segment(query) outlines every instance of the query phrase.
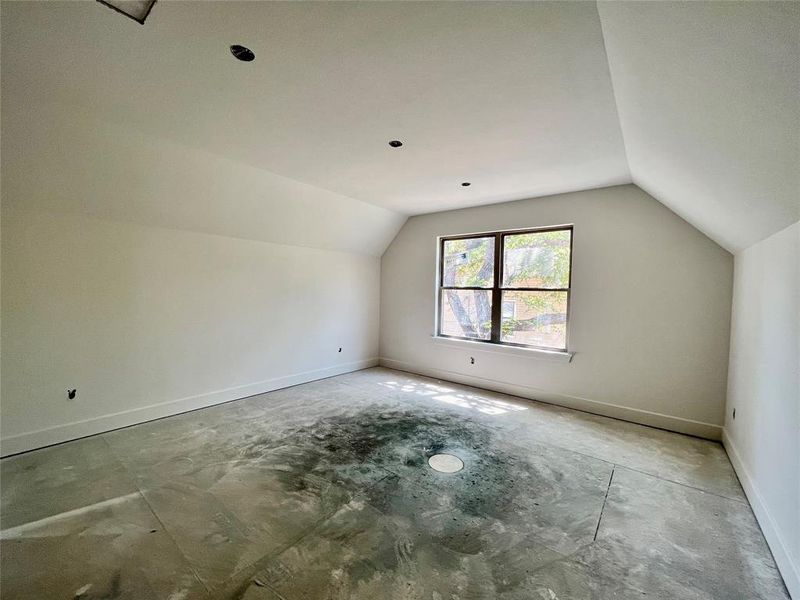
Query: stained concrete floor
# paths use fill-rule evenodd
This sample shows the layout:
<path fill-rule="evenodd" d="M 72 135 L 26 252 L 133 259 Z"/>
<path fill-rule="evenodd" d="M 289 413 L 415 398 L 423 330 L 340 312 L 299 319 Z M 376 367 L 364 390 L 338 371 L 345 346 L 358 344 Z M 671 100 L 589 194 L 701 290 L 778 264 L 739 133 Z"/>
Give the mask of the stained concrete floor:
<path fill-rule="evenodd" d="M 112 598 L 321 600 L 636 599 L 788 599 L 781 578 L 722 447 L 716 443 L 376 367 L 5 459 L 0 463 L 2 480 L 0 575 L 1 598 L 104 599 Z M 454 474 L 441 474 L 428 467 L 427 458 L 442 451 L 462 458 L 466 468 Z"/>

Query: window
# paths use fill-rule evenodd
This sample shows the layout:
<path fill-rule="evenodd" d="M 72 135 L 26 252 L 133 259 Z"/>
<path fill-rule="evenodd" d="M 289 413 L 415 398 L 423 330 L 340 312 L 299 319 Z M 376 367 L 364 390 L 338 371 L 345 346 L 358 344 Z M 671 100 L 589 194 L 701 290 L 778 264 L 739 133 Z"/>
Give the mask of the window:
<path fill-rule="evenodd" d="M 442 238 L 440 250 L 438 325 L 438 336 L 468 339 L 490 343 L 566 351 L 571 268 L 572 226 L 501 232 Z"/>

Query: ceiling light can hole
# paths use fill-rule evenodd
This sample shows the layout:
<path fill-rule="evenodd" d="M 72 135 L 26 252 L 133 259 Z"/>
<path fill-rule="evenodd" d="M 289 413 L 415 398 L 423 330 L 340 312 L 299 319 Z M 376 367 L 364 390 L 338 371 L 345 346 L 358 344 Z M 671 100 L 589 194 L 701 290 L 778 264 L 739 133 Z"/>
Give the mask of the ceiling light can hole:
<path fill-rule="evenodd" d="M 403 142 L 402 142 L 399 140 L 391 140 L 390 142 L 389 140 L 389 145 L 394 148 L 397 148 L 403 146 Z"/>
<path fill-rule="evenodd" d="M 463 187 L 469 187 L 471 184 L 471 182 L 462 182 L 461 185 Z"/>
<path fill-rule="evenodd" d="M 255 59 L 255 55 L 253 51 L 246 47 L 239 45 L 234 44 L 230 46 L 230 50 L 233 56 L 239 60 L 246 62 L 250 62 Z"/>

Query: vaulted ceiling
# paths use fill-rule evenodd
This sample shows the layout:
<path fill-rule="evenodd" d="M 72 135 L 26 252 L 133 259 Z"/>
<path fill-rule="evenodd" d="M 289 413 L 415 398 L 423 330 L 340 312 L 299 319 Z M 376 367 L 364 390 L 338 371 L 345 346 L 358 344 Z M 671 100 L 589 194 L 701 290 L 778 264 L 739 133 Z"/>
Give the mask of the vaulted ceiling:
<path fill-rule="evenodd" d="M 732 252 L 745 247 L 800 220 L 800 2 L 655 2 L 602 2 L 598 5 L 632 181 Z"/>
<path fill-rule="evenodd" d="M 346 2 L 173 2 L 159 1 L 143 26 L 94 2 L 2 2 L 2 88 L 5 129 L 9 113 L 34 123 L 37 111 L 65 116 L 64 106 L 92 119 L 235 163 L 281 183 L 287 205 L 293 202 L 287 181 L 319 192 L 312 206 L 364 203 L 384 209 L 376 214 L 358 205 L 359 225 L 378 218 L 389 236 L 395 222 L 387 214 L 409 215 L 634 182 L 727 249 L 739 250 L 800 219 L 800 4 L 791 2 L 512 2 Z M 259 220 L 256 197 L 245 203 L 228 205 L 227 232 L 243 231 Z M 227 49 L 233 43 L 245 44 L 257 54 L 254 63 L 237 62 Z M 205 198 L 204 210 L 227 202 L 223 193 Z M 389 148 L 390 139 L 402 139 L 403 147 Z M 188 219 L 188 212 L 170 216 L 175 221 Z M 281 210 L 273 201 L 263 210 Z"/>

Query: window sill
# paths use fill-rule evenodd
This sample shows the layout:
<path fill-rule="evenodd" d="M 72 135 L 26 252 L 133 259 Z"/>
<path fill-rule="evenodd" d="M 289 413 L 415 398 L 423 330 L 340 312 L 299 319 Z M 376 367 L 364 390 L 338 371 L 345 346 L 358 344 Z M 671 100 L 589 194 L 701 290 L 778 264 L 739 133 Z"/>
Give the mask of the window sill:
<path fill-rule="evenodd" d="M 519 347 L 453 338 L 432 335 L 431 337 L 436 344 L 478 352 L 483 352 L 503 354 L 568 363 L 572 360 L 574 353 L 563 351 Z"/>

